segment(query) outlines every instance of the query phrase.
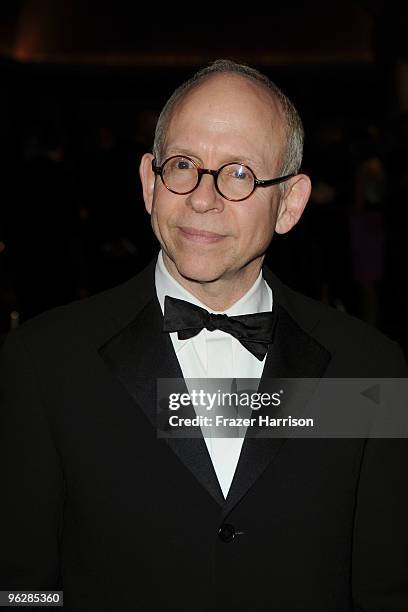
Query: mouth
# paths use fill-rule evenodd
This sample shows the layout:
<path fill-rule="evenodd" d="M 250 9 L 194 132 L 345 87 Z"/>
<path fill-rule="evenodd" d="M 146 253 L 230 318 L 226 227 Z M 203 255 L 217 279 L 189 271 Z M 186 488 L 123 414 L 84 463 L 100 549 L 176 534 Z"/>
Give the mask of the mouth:
<path fill-rule="evenodd" d="M 194 228 L 190 227 L 178 227 L 179 231 L 182 237 L 193 242 L 205 244 L 219 242 L 226 237 L 223 235 Z"/>

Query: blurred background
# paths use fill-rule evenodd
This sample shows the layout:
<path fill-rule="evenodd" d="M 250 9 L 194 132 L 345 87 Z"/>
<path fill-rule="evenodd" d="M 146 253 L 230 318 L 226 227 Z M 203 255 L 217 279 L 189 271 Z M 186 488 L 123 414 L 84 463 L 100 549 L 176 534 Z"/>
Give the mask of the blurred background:
<path fill-rule="evenodd" d="M 193 3 L 135 6 L 130 11 L 128 3 L 90 0 L 0 0 L 0 128 L 1 188 L 0 211 L 0 333 L 4 336 L 9 329 L 49 308 L 88 296 L 125 281 L 143 268 L 157 251 L 139 187 L 138 166 L 141 155 L 151 149 L 155 123 L 161 108 L 176 86 L 209 61 L 226 57 L 255 66 L 275 81 L 295 103 L 304 121 L 306 134 L 304 169 L 310 175 L 315 188 L 301 223 L 287 235 L 274 237 L 266 262 L 281 279 L 295 289 L 371 323 L 408 349 L 407 193 L 408 183 L 408 23 L 403 7 L 394 2 L 272 3 L 257 6 L 243 3 L 214 7 Z"/>

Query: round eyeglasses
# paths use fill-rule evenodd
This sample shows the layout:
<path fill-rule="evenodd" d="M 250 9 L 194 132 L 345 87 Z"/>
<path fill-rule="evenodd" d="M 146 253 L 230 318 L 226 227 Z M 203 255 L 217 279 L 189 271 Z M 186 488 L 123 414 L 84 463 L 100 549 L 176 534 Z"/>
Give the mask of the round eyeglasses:
<path fill-rule="evenodd" d="M 166 159 L 161 166 L 157 166 L 153 158 L 152 163 L 152 169 L 155 174 L 160 176 L 164 185 L 170 192 L 181 195 L 189 194 L 197 188 L 204 174 L 209 174 L 213 176 L 217 192 L 224 198 L 230 201 L 236 202 L 244 200 L 251 196 L 257 187 L 265 187 L 283 182 L 294 176 L 294 173 L 273 179 L 262 180 L 257 178 L 251 168 L 243 164 L 237 162 L 224 164 L 217 170 L 206 169 L 202 168 L 191 158 L 179 155 L 175 155 Z"/>

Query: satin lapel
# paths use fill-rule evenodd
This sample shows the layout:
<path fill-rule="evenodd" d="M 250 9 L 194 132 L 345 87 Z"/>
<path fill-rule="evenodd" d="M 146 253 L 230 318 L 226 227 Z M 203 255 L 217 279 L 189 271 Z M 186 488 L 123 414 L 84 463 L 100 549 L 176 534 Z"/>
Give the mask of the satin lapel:
<path fill-rule="evenodd" d="M 156 428 L 156 386 L 158 378 L 183 378 L 181 370 L 169 335 L 162 331 L 163 323 L 162 311 L 155 295 L 142 309 L 133 321 L 121 330 L 99 348 L 99 353 L 107 366 L 119 380 L 136 403 L 144 412 L 154 428 Z M 163 438 L 180 460 L 215 500 L 219 505 L 224 505 L 225 501 L 203 438 L 201 437 L 188 439 L 180 438 Z"/>
<path fill-rule="evenodd" d="M 267 379 L 303 377 L 308 378 L 321 378 L 330 360 L 330 353 L 300 327 L 283 306 L 277 303 L 277 296 L 274 291 L 274 306 L 278 311 L 278 318 L 273 345 L 269 348 L 259 388 L 259 393 L 268 390 Z M 224 511 L 225 516 L 231 510 L 250 489 L 272 461 L 281 448 L 286 439 L 282 438 L 245 438 L 240 457 L 231 487 L 228 494 Z"/>

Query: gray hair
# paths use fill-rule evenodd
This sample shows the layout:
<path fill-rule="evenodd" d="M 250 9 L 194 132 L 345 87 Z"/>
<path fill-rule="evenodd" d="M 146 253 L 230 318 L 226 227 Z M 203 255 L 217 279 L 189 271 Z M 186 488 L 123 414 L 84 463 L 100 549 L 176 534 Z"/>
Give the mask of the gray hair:
<path fill-rule="evenodd" d="M 195 73 L 191 78 L 179 86 L 173 93 L 166 103 L 161 112 L 156 125 L 153 149 L 153 154 L 160 165 L 163 152 L 164 140 L 173 111 L 182 98 L 194 88 L 213 75 L 229 73 L 235 74 L 251 80 L 259 84 L 278 101 L 282 109 L 285 121 L 286 149 L 283 154 L 282 164 L 279 175 L 285 175 L 299 172 L 302 161 L 304 133 L 302 122 L 296 108 L 283 92 L 265 75 L 259 71 L 246 65 L 237 63 L 231 60 L 219 59 Z"/>

